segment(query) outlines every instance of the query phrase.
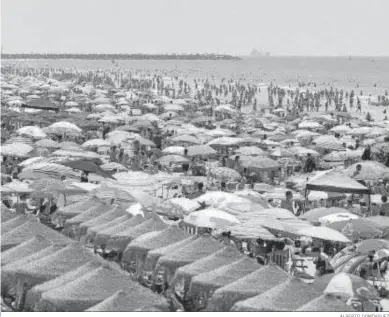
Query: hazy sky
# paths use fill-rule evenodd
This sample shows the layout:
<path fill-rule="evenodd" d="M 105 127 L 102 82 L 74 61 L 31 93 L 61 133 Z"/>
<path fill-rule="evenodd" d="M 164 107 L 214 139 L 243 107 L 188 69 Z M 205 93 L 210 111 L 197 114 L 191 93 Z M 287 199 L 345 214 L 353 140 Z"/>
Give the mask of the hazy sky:
<path fill-rule="evenodd" d="M 1 17 L 2 45 L 5 53 L 48 52 L 93 53 L 168 53 L 215 52 L 246 55 L 254 48 L 271 52 L 278 55 L 389 55 L 389 0 L 136 0 L 1 0 Z"/>

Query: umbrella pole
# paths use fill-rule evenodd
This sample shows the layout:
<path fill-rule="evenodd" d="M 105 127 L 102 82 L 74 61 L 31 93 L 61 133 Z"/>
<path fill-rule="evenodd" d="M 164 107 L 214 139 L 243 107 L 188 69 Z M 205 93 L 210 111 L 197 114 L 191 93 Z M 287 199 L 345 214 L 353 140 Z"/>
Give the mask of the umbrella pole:
<path fill-rule="evenodd" d="M 307 206 L 308 190 L 306 186 L 304 196 L 304 204 L 303 213 L 307 212 L 306 211 Z"/>

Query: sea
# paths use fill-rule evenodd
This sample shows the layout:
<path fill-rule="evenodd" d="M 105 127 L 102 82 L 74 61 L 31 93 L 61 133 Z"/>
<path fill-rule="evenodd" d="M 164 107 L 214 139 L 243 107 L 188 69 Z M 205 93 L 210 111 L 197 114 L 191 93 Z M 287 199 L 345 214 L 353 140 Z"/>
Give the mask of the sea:
<path fill-rule="evenodd" d="M 175 74 L 186 77 L 230 78 L 247 82 L 265 83 L 274 82 L 280 85 L 294 85 L 299 82 L 307 83 L 314 82 L 321 86 L 334 86 L 340 89 L 363 91 L 364 94 L 375 94 L 389 90 L 389 57 L 263 57 L 261 58 L 243 58 L 237 61 L 220 60 L 119 60 L 114 63 L 110 60 L 77 60 L 67 59 L 45 60 L 47 59 L 17 61 L 13 60 L 3 60 L 3 64 L 15 62 L 34 67 L 89 69 L 110 69 L 115 65 L 124 71 L 138 71 L 163 72 L 167 75 Z"/>
<path fill-rule="evenodd" d="M 244 57 L 239 61 L 221 60 L 120 60 L 116 61 L 108 60 L 61 59 L 15 60 L 2 60 L 3 65 L 10 64 L 21 64 L 25 67 L 71 68 L 75 71 L 90 70 L 106 70 L 115 69 L 125 72 L 147 74 L 152 75 L 157 73 L 167 77 L 176 76 L 189 80 L 195 78 L 207 78 L 217 84 L 222 78 L 249 83 L 261 84 L 265 86 L 272 82 L 280 86 L 296 88 L 299 83 L 304 83 L 305 87 L 312 91 L 322 88 L 334 87 L 345 90 L 355 90 L 357 96 L 361 96 L 362 102 L 362 113 L 357 116 L 365 117 L 369 111 L 374 119 L 380 121 L 387 117 L 384 113 L 385 107 L 372 107 L 368 105 L 367 98 L 376 101 L 378 95 L 384 95 L 385 91 L 389 91 L 389 57 L 269 57 L 254 58 Z M 259 98 L 260 102 L 267 102 L 267 94 L 263 93 Z"/>

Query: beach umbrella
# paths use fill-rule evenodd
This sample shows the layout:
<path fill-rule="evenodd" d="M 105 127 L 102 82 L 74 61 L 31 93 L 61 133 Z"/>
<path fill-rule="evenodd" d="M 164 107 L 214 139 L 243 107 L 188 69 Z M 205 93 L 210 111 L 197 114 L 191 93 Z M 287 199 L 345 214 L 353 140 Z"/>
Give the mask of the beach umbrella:
<path fill-rule="evenodd" d="M 234 216 L 230 214 L 220 210 L 212 208 L 208 208 L 203 210 L 191 212 L 189 215 L 184 218 L 184 222 L 192 225 L 198 227 L 202 227 L 215 229 L 240 223 L 240 221 Z"/>
<path fill-rule="evenodd" d="M 34 145 L 30 138 L 29 138 L 22 136 L 16 136 L 12 137 L 5 142 L 4 145 L 21 144 L 29 145 L 29 146 L 33 147 Z"/>
<path fill-rule="evenodd" d="M 227 137 L 235 135 L 235 132 L 232 131 L 227 129 L 223 129 L 217 128 L 219 129 L 211 130 L 206 131 L 206 134 L 213 137 Z M 242 140 L 237 140 L 240 141 Z"/>
<path fill-rule="evenodd" d="M 339 150 L 337 151 L 345 150 L 345 149 L 340 141 L 333 136 L 331 135 L 323 135 L 325 136 L 320 136 L 314 139 L 312 142 L 314 144 L 318 147 L 323 149 L 332 150 Z"/>
<path fill-rule="evenodd" d="M 64 121 L 59 121 L 61 122 L 56 122 L 48 127 L 48 131 L 52 133 L 58 134 L 74 133 L 81 133 L 82 131 L 79 127 L 72 123 Z"/>
<path fill-rule="evenodd" d="M 197 138 L 191 135 L 180 135 L 182 136 L 178 136 L 171 139 L 171 141 L 176 142 L 192 143 L 197 144 L 201 144 L 201 141 L 197 139 Z"/>
<path fill-rule="evenodd" d="M 322 125 L 314 121 L 304 121 L 300 123 L 299 122 L 298 127 L 301 129 L 320 129 L 325 128 Z"/>
<path fill-rule="evenodd" d="M 389 217 L 383 216 L 370 216 L 372 217 L 367 217 L 366 219 L 374 223 L 375 227 L 376 227 L 381 230 L 387 230 L 389 227 Z"/>
<path fill-rule="evenodd" d="M 298 231 L 299 234 L 303 236 L 308 236 L 313 237 L 324 240 L 342 242 L 350 242 L 350 240 L 342 234 L 339 232 L 333 229 L 326 227 L 312 227 L 310 228 L 306 228 Z"/>
<path fill-rule="evenodd" d="M 235 145 L 242 140 L 240 138 L 224 137 L 219 137 L 221 138 L 217 138 L 209 142 L 208 143 L 209 146 L 231 146 Z"/>
<path fill-rule="evenodd" d="M 295 136 L 297 138 L 308 138 L 318 136 L 320 136 L 320 133 L 310 131 L 306 130 L 296 130 L 291 133 L 291 134 Z"/>
<path fill-rule="evenodd" d="M 333 296 L 329 295 L 322 295 L 298 308 L 296 311 L 313 312 L 341 312 L 339 311 L 346 312 L 356 312 L 352 307 L 347 305 L 345 301 Z"/>
<path fill-rule="evenodd" d="M 243 312 L 254 311 L 258 312 L 263 311 L 276 311 L 278 312 L 295 310 L 310 301 L 322 295 L 322 290 L 313 284 L 308 284 L 303 282 L 297 278 L 292 278 L 281 284 L 276 286 L 262 294 L 245 300 L 240 302 L 236 303 L 232 309 L 232 311 L 238 311 Z"/>
<path fill-rule="evenodd" d="M 76 107 L 80 105 L 76 102 L 74 101 L 67 101 L 65 104 L 66 107 Z"/>
<path fill-rule="evenodd" d="M 108 200 L 114 199 L 115 201 L 119 201 L 133 203 L 135 202 L 135 200 L 131 194 L 125 190 L 119 188 L 113 187 L 105 186 L 96 189 L 90 192 L 90 195 L 96 197 L 100 199 L 110 199 Z"/>
<path fill-rule="evenodd" d="M 330 129 L 330 131 L 335 133 L 344 134 L 352 131 L 352 130 L 349 126 L 345 125 L 340 125 L 336 126 Z"/>
<path fill-rule="evenodd" d="M 37 141 L 35 144 L 35 146 L 40 147 L 49 148 L 56 149 L 54 148 L 59 148 L 62 146 L 59 143 L 50 139 L 44 139 Z"/>
<path fill-rule="evenodd" d="M 335 213 L 323 216 L 324 217 L 319 217 L 318 220 L 321 223 L 325 224 L 329 224 L 335 222 L 350 220 L 357 219 L 361 218 L 357 215 L 347 212 L 343 213 Z"/>
<path fill-rule="evenodd" d="M 110 178 L 114 179 L 112 176 L 103 170 L 97 165 L 89 161 L 79 160 L 75 161 L 68 161 L 62 162 L 59 164 L 69 167 L 73 169 L 80 170 L 87 172 L 96 174 L 101 176 L 105 178 Z"/>
<path fill-rule="evenodd" d="M 356 244 L 356 252 L 359 252 L 363 254 L 366 254 L 372 251 L 377 251 L 384 248 L 389 248 L 389 241 L 384 239 L 368 239 L 360 242 Z"/>
<path fill-rule="evenodd" d="M 241 175 L 233 169 L 225 167 L 217 167 L 211 170 L 210 171 L 210 175 L 218 179 L 227 181 L 229 180 L 234 181 L 238 181 L 241 179 Z"/>
<path fill-rule="evenodd" d="M 169 165 L 172 163 L 185 163 L 190 162 L 190 160 L 182 156 L 178 155 L 168 155 L 161 157 L 159 160 L 160 163 L 164 165 Z"/>
<path fill-rule="evenodd" d="M 77 179 L 79 178 L 78 173 L 74 172 L 71 168 L 55 163 L 39 163 L 29 167 L 22 170 L 21 174 L 19 174 L 19 178 L 30 178 L 27 176 L 43 177 L 60 178 L 64 176 L 68 178 Z"/>
<path fill-rule="evenodd" d="M 186 149 L 188 149 L 188 156 L 207 156 L 211 155 L 216 154 L 216 151 L 214 149 L 207 145 L 193 145 L 195 146 L 190 146 Z"/>
<path fill-rule="evenodd" d="M 378 300 L 379 298 L 378 294 L 376 289 L 365 280 L 360 277 L 355 275 L 342 272 L 337 274 L 332 277 L 327 286 L 324 290 L 324 294 L 345 297 L 349 299 L 352 298 L 358 298 L 364 300 Z"/>
<path fill-rule="evenodd" d="M 379 237 L 382 233 L 375 225 L 374 223 L 365 218 L 360 219 L 346 220 L 341 221 L 333 222 L 327 226 L 340 232 L 346 236 L 353 240 L 360 239 L 364 239 L 376 237 Z"/>
<path fill-rule="evenodd" d="M 294 154 L 285 149 L 279 148 L 278 148 L 274 150 L 270 153 L 271 156 L 280 157 L 290 157 L 294 156 Z"/>
<path fill-rule="evenodd" d="M 369 127 L 360 127 L 358 128 L 353 129 L 347 134 L 354 135 L 364 135 L 368 134 L 371 130 L 371 128 Z"/>
<path fill-rule="evenodd" d="M 2 186 L 1 191 L 4 193 L 11 193 L 20 194 L 31 193 L 33 189 L 29 188 L 28 184 L 18 181 L 14 180 L 10 183 L 6 184 Z"/>
<path fill-rule="evenodd" d="M 162 153 L 165 154 L 171 154 L 180 155 L 184 155 L 184 150 L 185 148 L 181 146 L 171 146 L 163 149 Z"/>
<path fill-rule="evenodd" d="M 326 207 L 321 207 L 319 208 L 315 208 L 308 211 L 300 216 L 300 218 L 306 219 L 312 222 L 318 221 L 320 217 L 321 218 L 328 215 L 341 213 L 352 214 L 346 210 L 346 209 L 338 207 L 324 208 Z"/>
<path fill-rule="evenodd" d="M 109 141 L 100 139 L 92 139 L 94 140 L 89 140 L 85 142 L 80 146 L 83 148 L 93 148 L 103 146 L 109 146 L 111 145 Z"/>
<path fill-rule="evenodd" d="M 345 174 L 358 180 L 373 181 L 375 181 L 389 177 L 389 168 L 387 167 L 383 164 L 376 161 L 362 161 L 352 165 L 345 170 Z M 355 176 L 354 175 L 356 168 L 357 165 L 361 165 L 362 167 L 361 171 Z"/>
<path fill-rule="evenodd" d="M 238 149 L 237 149 L 236 153 L 238 153 L 241 155 L 252 156 L 256 156 L 267 155 L 266 152 L 259 148 L 255 146 L 247 146 L 245 147 L 241 147 Z"/>
<path fill-rule="evenodd" d="M 261 157 L 241 156 L 239 160 L 240 164 L 244 167 L 250 168 L 254 168 L 262 170 L 276 170 L 280 168 L 280 166 L 278 162 L 266 157 Z"/>
<path fill-rule="evenodd" d="M 120 171 L 126 171 L 127 169 L 124 165 L 114 162 L 110 162 L 101 165 L 100 168 L 105 171 L 111 171 L 115 170 Z"/>
<path fill-rule="evenodd" d="M 20 143 L 15 143 L 13 144 L 5 145 L 1 147 L 1 154 L 4 156 L 23 157 L 28 157 L 28 153 L 32 151 L 33 149 L 34 148 L 26 144 Z"/>
<path fill-rule="evenodd" d="M 45 138 L 46 136 L 46 135 L 39 127 L 33 126 L 26 126 L 17 130 L 17 133 L 21 135 L 28 135 L 31 137 L 38 139 Z"/>

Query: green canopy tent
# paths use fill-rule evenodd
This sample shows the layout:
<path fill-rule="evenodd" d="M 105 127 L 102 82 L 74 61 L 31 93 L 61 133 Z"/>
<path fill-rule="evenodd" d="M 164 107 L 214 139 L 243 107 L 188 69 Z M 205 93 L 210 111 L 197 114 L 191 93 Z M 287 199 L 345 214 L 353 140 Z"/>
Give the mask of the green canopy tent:
<path fill-rule="evenodd" d="M 261 266 L 257 261 L 248 257 L 243 257 L 242 259 L 204 273 L 197 275 L 193 277 L 187 293 L 187 296 L 192 298 L 192 303 L 196 305 L 197 309 L 202 309 L 206 307 L 209 299 L 217 289 L 234 282 L 247 275 L 259 269 Z"/>
<path fill-rule="evenodd" d="M 282 283 L 288 280 L 289 276 L 285 271 L 275 266 L 266 266 L 234 282 L 216 290 L 212 297 L 210 299 L 208 303 L 207 311 L 230 311 L 234 304 L 245 299 L 261 294 Z"/>

